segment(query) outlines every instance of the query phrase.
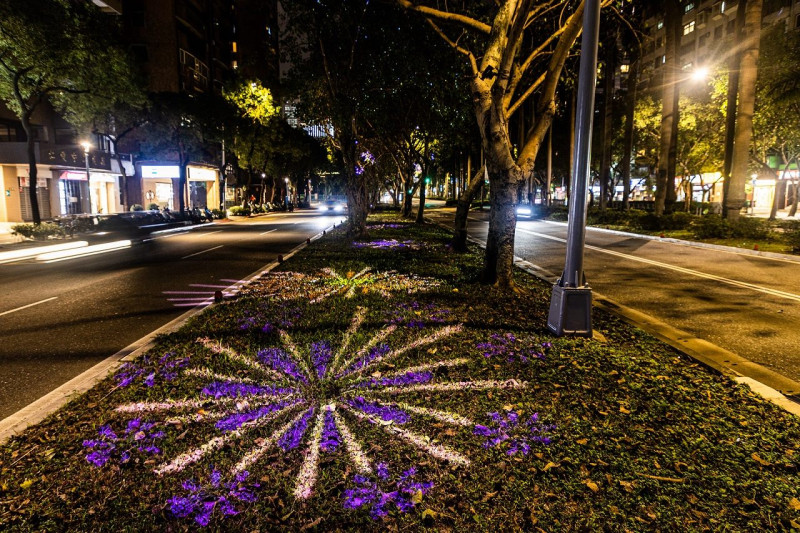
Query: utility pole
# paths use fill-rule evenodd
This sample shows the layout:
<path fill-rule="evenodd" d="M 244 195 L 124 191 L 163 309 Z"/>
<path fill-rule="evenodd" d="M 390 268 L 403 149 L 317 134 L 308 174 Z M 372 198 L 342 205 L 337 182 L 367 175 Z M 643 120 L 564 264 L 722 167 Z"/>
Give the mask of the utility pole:
<path fill-rule="evenodd" d="M 558 336 L 571 335 L 588 337 L 592 335 L 591 312 L 591 288 L 586 284 L 583 269 L 586 214 L 586 200 L 590 165 L 591 143 L 597 64 L 600 12 L 600 0 L 586 0 L 583 20 L 575 132 L 575 147 L 573 156 L 571 196 L 569 202 L 569 215 L 565 266 L 561 277 L 553 287 L 547 328 Z"/>

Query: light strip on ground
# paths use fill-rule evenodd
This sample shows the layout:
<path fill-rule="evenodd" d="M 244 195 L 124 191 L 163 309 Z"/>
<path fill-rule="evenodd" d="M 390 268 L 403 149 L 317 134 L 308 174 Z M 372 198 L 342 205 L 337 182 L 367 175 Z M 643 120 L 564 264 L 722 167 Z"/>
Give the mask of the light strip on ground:
<path fill-rule="evenodd" d="M 36 256 L 36 261 L 51 262 L 59 261 L 114 251 L 130 247 L 133 243 L 129 240 L 124 240 L 88 246 L 72 250 L 66 250 L 47 253 Z"/>

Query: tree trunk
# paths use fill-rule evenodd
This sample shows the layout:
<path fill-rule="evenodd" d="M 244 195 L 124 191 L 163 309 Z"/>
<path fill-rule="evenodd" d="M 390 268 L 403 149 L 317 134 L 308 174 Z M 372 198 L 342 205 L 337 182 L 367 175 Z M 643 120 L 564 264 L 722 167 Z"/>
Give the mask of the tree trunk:
<path fill-rule="evenodd" d="M 30 122 L 30 116 L 25 112 L 21 118 L 22 126 L 26 134 L 27 139 L 26 144 L 26 149 L 29 167 L 29 194 L 33 223 L 37 225 L 41 224 L 41 218 L 37 193 L 37 185 L 38 175 L 36 161 L 34 136 L 32 134 L 32 128 Z"/>
<path fill-rule="evenodd" d="M 456 213 L 454 223 L 454 234 L 452 244 L 453 249 L 460 252 L 466 251 L 467 247 L 467 230 L 469 209 L 474 198 L 477 194 L 484 180 L 485 168 L 481 167 L 464 188 L 458 200 Z"/>
<path fill-rule="evenodd" d="M 420 224 L 424 222 L 424 210 L 425 206 L 426 198 L 427 185 L 424 177 L 421 181 L 419 191 L 419 203 L 418 210 L 416 218 L 416 223 Z"/>
<path fill-rule="evenodd" d="M 788 173 L 789 167 L 793 159 L 789 159 L 788 161 L 784 160 L 784 169 L 780 177 L 778 175 L 775 171 L 776 186 L 769 218 L 769 220 L 776 220 L 779 207 L 780 198 L 778 192 L 782 191 L 785 197 L 785 187 L 786 174 Z M 779 185 L 782 180 L 784 182 L 784 186 L 780 187 Z"/>
<path fill-rule="evenodd" d="M 409 218 L 411 215 L 413 207 L 412 205 L 414 188 L 412 183 L 413 179 L 412 175 L 407 175 L 404 181 L 404 190 L 402 217 Z"/>
<path fill-rule="evenodd" d="M 118 151 L 117 145 L 117 141 L 109 138 L 112 143 L 114 151 L 114 155 L 119 167 L 121 180 L 120 189 L 121 187 L 120 203 L 123 211 L 127 211 L 128 196 L 127 193 L 127 177 L 125 169 L 123 165 L 121 156 Z"/>
<path fill-rule="evenodd" d="M 623 210 L 630 210 L 630 198 L 631 162 L 633 155 L 633 144 L 634 130 L 633 125 L 635 110 L 638 70 L 638 61 L 631 62 L 628 79 L 628 91 L 626 105 L 626 119 L 624 133 L 624 143 L 622 161 L 623 197 Z"/>
<path fill-rule="evenodd" d="M 186 205 L 186 197 L 187 193 L 186 189 L 187 185 L 187 164 L 184 160 L 182 155 L 180 159 L 179 170 L 179 185 L 178 185 L 180 193 L 179 194 L 179 211 L 182 216 L 185 215 Z"/>
<path fill-rule="evenodd" d="M 740 65 L 739 90 L 739 101 L 736 124 L 730 184 L 725 203 L 724 209 L 729 220 L 737 220 L 745 201 L 745 187 L 748 177 L 748 168 L 753 126 L 753 117 L 756 92 L 757 66 L 759 51 L 759 43 L 761 30 L 762 0 L 749 0 L 746 5 L 744 34 L 746 46 L 742 54 Z"/>
<path fill-rule="evenodd" d="M 676 148 L 673 144 L 673 130 L 676 131 L 679 118 L 679 111 L 678 106 L 679 92 L 677 84 L 680 67 L 678 65 L 678 51 L 680 44 L 682 30 L 681 19 L 681 6 L 679 0 L 668 0 L 664 2 L 665 8 L 665 63 L 662 68 L 663 72 L 662 111 L 659 157 L 656 185 L 655 206 L 655 213 L 658 217 L 663 214 L 667 208 L 669 188 L 674 190 L 674 176 Z"/>
<path fill-rule="evenodd" d="M 788 213 L 788 217 L 793 217 L 796 215 L 798 208 L 798 201 L 800 198 L 800 190 L 798 190 L 798 186 L 800 182 L 796 179 L 792 181 L 793 189 L 793 195 L 792 204 Z"/>
<path fill-rule="evenodd" d="M 728 64 L 729 73 L 728 78 L 725 135 L 724 155 L 722 176 L 723 180 L 723 189 L 722 202 L 724 206 L 729 194 L 731 170 L 734 146 L 734 140 L 738 99 L 739 73 L 741 58 L 741 50 L 740 46 L 734 46 L 734 52 L 729 59 Z M 734 37 L 737 43 L 742 41 L 741 34 L 744 23 L 744 18 L 746 7 L 746 0 L 740 0 L 736 16 Z M 722 216 L 727 218 L 727 212 L 723 208 Z"/>
<path fill-rule="evenodd" d="M 600 209 L 605 211 L 609 202 L 609 196 L 613 197 L 613 189 L 609 195 L 612 140 L 612 130 L 611 126 L 613 107 L 614 77 L 616 66 L 616 35 L 612 34 L 605 44 L 605 61 L 604 74 L 602 146 L 600 173 Z"/>
<path fill-rule="evenodd" d="M 513 170 L 505 172 L 499 171 L 495 174 L 490 173 L 490 183 L 491 205 L 489 229 L 487 238 L 483 278 L 485 283 L 489 283 L 500 289 L 513 289 L 513 279 L 514 241 L 515 236 L 516 218 L 514 207 L 515 182 L 510 174 Z"/>

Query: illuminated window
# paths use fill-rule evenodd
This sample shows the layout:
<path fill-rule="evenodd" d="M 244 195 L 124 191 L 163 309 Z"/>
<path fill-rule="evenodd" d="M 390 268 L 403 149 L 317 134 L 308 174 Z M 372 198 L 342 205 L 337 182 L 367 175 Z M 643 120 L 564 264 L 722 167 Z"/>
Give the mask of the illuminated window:
<path fill-rule="evenodd" d="M 659 20 L 656 26 L 656 29 L 659 30 L 663 28 L 664 24 L 663 20 L 660 21 Z"/>
<path fill-rule="evenodd" d="M 695 3 L 693 2 L 688 2 L 684 7 L 684 12 L 687 13 L 691 11 L 695 7 Z"/>
<path fill-rule="evenodd" d="M 234 69 L 238 69 L 238 61 L 234 60 L 232 62 L 232 68 Z"/>
<path fill-rule="evenodd" d="M 237 43 L 238 42 L 234 41 L 232 43 L 232 51 L 233 53 L 237 53 Z"/>
<path fill-rule="evenodd" d="M 692 21 L 684 25 L 683 30 L 683 35 L 687 35 L 691 33 L 695 30 L 695 21 Z"/>
<path fill-rule="evenodd" d="M 620 67 L 620 72 L 623 73 L 628 73 L 630 69 L 630 66 L 627 64 L 622 64 Z"/>

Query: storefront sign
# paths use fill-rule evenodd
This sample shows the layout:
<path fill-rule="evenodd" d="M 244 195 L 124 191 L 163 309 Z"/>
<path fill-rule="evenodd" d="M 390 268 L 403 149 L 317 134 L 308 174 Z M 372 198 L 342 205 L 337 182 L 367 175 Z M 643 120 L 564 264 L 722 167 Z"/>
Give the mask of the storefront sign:
<path fill-rule="evenodd" d="M 216 181 L 217 177 L 217 171 L 213 169 L 206 168 L 200 167 L 188 167 L 189 175 L 189 181 Z"/>
<path fill-rule="evenodd" d="M 18 177 L 19 181 L 19 185 L 22 189 L 22 187 L 29 187 L 30 183 L 30 177 Z M 48 186 L 47 179 L 39 177 L 37 180 L 37 188 L 47 188 Z"/>
<path fill-rule="evenodd" d="M 85 181 L 87 180 L 87 176 L 86 172 L 70 171 L 64 171 L 59 174 L 59 178 L 63 180 L 70 180 Z"/>
<path fill-rule="evenodd" d="M 141 166 L 142 178 L 179 178 L 179 167 L 175 165 L 150 166 L 144 165 Z"/>
<path fill-rule="evenodd" d="M 78 167 L 84 167 L 86 163 L 85 154 L 82 148 L 78 147 L 63 146 L 45 151 L 43 158 L 45 163 L 56 165 L 60 165 Z M 99 169 L 111 170 L 111 162 L 109 154 L 102 152 L 90 152 L 88 157 L 90 168 Z"/>

